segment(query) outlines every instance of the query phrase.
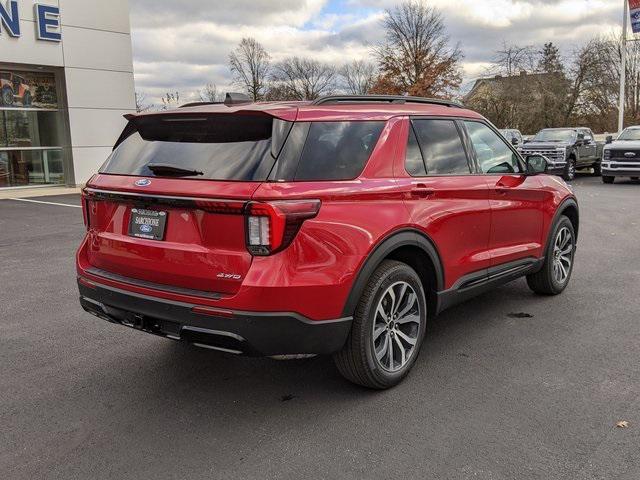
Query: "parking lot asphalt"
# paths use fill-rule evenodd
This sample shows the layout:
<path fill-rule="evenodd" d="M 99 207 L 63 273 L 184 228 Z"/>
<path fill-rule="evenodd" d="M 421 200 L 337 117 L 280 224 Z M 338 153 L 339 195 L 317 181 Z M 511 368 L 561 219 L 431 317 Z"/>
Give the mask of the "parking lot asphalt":
<path fill-rule="evenodd" d="M 604 186 L 599 179 L 583 176 L 573 183 L 581 204 L 582 221 L 576 267 L 570 288 L 559 298 L 535 297 L 522 279 L 450 310 L 430 325 L 421 356 L 407 381 L 391 391 L 373 392 L 352 385 L 339 376 L 330 358 L 320 357 L 298 361 L 240 358 L 197 349 L 103 322 L 83 312 L 77 301 L 73 254 L 84 233 L 78 196 L 37 198 L 43 204 L 0 199 L 0 479 L 298 479 L 302 478 L 423 479 L 640 479 L 640 183 L 624 182 Z M 618 421 L 629 421 L 629 428 L 615 428 Z"/>

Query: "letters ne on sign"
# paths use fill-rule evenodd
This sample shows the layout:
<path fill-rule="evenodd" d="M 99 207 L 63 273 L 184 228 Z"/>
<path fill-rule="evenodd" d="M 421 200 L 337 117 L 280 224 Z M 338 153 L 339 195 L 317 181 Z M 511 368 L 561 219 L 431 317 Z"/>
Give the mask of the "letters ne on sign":
<path fill-rule="evenodd" d="M 59 42 L 62 38 L 60 30 L 60 10 L 57 6 L 35 3 L 34 8 L 36 27 L 36 36 L 39 40 Z M 9 0 L 3 5 L 1 0 L 0 1 L 0 37 L 5 30 L 11 37 L 17 38 L 21 36 L 21 30 L 19 8 L 18 0 Z"/>

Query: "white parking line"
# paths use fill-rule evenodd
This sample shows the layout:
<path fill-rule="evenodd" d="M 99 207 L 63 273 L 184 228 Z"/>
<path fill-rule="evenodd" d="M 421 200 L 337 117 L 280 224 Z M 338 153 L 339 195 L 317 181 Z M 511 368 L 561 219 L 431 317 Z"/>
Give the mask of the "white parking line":
<path fill-rule="evenodd" d="M 67 204 L 52 202 L 34 200 L 28 199 L 23 199 L 16 198 L 12 199 L 7 199 L 22 202 L 24 202 L 42 204 L 52 205 L 57 206 L 61 206 L 75 208 L 83 208 L 79 205 L 75 205 Z"/>

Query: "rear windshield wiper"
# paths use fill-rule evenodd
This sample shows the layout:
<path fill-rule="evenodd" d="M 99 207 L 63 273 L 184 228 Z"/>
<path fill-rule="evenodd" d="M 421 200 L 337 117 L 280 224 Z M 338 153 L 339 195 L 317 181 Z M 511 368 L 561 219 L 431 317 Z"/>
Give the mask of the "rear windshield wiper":
<path fill-rule="evenodd" d="M 146 166 L 154 173 L 158 175 L 179 176 L 200 176 L 205 174 L 200 171 L 191 169 L 187 169 L 168 164 L 156 163 L 151 163 Z"/>

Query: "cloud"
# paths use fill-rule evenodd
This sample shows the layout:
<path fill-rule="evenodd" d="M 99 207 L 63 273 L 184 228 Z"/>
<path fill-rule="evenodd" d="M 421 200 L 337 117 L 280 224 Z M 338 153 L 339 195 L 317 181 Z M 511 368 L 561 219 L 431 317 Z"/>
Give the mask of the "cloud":
<path fill-rule="evenodd" d="M 156 99 L 165 91 L 178 90 L 188 100 L 205 84 L 213 82 L 223 91 L 233 88 L 231 76 L 227 66 L 228 55 L 243 37 L 253 37 L 262 43 L 275 61 L 291 55 L 307 56 L 338 65 L 354 59 L 366 59 L 370 57 L 371 46 L 380 41 L 382 34 L 379 23 L 385 9 L 396 5 L 399 0 L 238 0 L 221 2 L 217 0 L 185 0 L 178 2 L 163 0 L 131 0 L 132 36 L 137 89 Z M 565 54 L 597 35 L 609 33 L 617 28 L 621 16 L 619 0 L 457 0 L 430 0 L 429 3 L 442 11 L 452 42 L 459 44 L 465 56 L 464 67 L 466 81 L 481 75 L 503 41 L 525 45 L 539 45 L 550 40 L 559 45 Z"/>

